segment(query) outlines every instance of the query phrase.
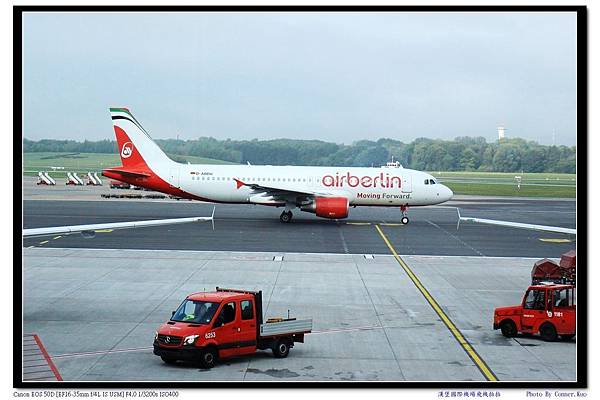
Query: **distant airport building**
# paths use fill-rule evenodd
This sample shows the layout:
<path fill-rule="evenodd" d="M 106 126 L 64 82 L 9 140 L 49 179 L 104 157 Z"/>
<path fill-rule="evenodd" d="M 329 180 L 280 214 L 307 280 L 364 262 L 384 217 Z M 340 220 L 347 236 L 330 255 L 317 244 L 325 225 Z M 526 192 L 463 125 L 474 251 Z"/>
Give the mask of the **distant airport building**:
<path fill-rule="evenodd" d="M 498 136 L 498 140 L 501 140 L 505 138 L 505 134 L 506 128 L 502 125 L 497 127 Z"/>

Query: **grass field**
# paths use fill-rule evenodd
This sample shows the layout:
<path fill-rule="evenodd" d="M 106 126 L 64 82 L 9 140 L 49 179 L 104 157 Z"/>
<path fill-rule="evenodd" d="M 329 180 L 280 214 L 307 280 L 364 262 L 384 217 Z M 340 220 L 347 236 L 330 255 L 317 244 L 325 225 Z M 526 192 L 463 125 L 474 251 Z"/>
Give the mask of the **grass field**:
<path fill-rule="evenodd" d="M 440 181 L 452 189 L 455 194 L 478 195 L 503 196 L 542 197 L 571 198 L 576 197 L 576 174 L 550 173 L 504 173 L 482 172 L 430 172 Z M 516 175 L 521 177 L 521 187 L 517 187 Z"/>
<path fill-rule="evenodd" d="M 52 177 L 64 177 L 66 172 L 86 173 L 92 171 L 99 172 L 104 168 L 121 165 L 121 161 L 118 154 L 85 153 L 59 153 L 42 152 L 38 153 L 24 153 L 24 159 L 23 166 L 25 175 L 36 175 L 40 171 L 48 171 Z M 177 160 L 184 159 L 190 163 L 207 164 L 233 164 L 225 161 L 200 157 L 175 155 L 171 157 Z M 64 170 L 53 171 L 51 167 L 64 167 Z"/>
<path fill-rule="evenodd" d="M 576 197 L 576 186 L 566 186 L 522 185 L 520 189 L 517 189 L 517 185 L 489 184 L 481 183 L 443 182 L 456 194 L 465 195 L 509 196 L 526 197 L 541 197 L 564 198 L 572 198 Z"/>

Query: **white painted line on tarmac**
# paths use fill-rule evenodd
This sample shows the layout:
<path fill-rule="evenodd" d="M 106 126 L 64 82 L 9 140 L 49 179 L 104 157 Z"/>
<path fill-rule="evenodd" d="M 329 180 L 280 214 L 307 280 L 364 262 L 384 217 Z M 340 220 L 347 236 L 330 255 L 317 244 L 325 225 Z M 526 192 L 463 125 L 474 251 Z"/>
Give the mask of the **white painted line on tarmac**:
<path fill-rule="evenodd" d="M 181 253 L 192 253 L 233 254 L 262 255 L 268 257 L 278 255 L 307 255 L 326 256 L 351 257 L 356 256 L 363 257 L 365 253 L 351 253 L 347 254 L 343 253 L 293 252 L 267 252 L 245 251 L 202 250 L 180 250 L 158 249 L 146 249 L 92 248 L 78 248 L 58 247 L 56 248 L 36 248 L 45 251 L 58 251 L 62 250 L 79 251 L 108 251 L 131 252 L 158 252 Z M 442 255 L 420 254 L 400 254 L 401 257 L 424 257 L 439 258 L 496 259 L 514 259 L 537 260 L 547 257 L 545 255 L 534 257 L 502 256 L 486 256 L 464 255 Z M 381 254 L 373 253 L 373 257 L 382 257 L 393 258 L 394 256 L 390 254 Z M 96 258 L 90 257 L 86 255 L 86 258 Z M 293 260 L 286 262 L 294 262 Z"/>

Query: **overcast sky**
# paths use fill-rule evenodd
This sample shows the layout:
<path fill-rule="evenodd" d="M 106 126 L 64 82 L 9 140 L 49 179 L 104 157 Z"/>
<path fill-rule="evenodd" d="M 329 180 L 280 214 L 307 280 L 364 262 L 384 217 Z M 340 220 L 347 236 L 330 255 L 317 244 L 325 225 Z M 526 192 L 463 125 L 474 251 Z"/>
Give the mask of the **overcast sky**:
<path fill-rule="evenodd" d="M 238 139 L 303 138 L 348 143 L 356 140 L 386 137 L 409 142 L 418 137 L 451 139 L 457 136 L 484 136 L 490 141 L 497 139 L 497 125 L 505 124 L 508 135 L 552 145 L 554 131 L 556 144 L 576 144 L 576 17 L 574 13 L 308 13 L 29 13 L 24 16 L 23 70 L 24 137 L 35 140 L 43 138 L 87 140 L 114 139 L 108 107 L 127 106 L 154 138 L 195 138 L 201 136 Z"/>

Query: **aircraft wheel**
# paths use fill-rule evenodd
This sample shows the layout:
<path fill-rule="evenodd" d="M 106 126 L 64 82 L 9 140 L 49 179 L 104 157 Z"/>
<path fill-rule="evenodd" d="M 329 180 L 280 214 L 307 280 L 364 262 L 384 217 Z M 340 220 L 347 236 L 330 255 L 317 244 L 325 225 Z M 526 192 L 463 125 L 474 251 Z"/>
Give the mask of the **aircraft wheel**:
<path fill-rule="evenodd" d="M 292 212 L 290 211 L 284 211 L 280 216 L 280 221 L 284 223 L 288 223 L 291 221 L 292 217 Z"/>
<path fill-rule="evenodd" d="M 401 223 L 405 225 L 409 223 L 409 218 L 405 216 L 403 218 L 402 216 Z"/>

